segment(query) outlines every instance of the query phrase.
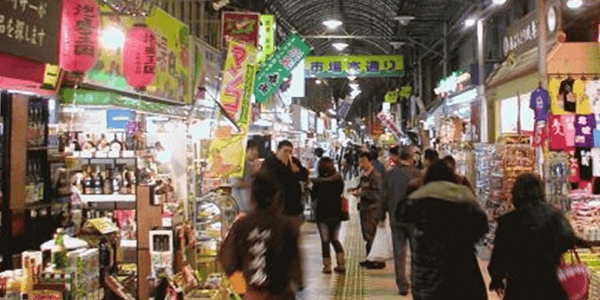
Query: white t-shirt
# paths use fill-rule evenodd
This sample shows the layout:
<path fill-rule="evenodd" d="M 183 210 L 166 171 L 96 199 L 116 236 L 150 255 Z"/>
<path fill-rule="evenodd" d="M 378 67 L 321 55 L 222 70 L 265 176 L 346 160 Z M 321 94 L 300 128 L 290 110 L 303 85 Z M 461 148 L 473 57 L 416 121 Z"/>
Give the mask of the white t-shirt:
<path fill-rule="evenodd" d="M 591 149 L 593 168 L 593 176 L 596 177 L 600 177 L 600 148 L 593 148 Z"/>

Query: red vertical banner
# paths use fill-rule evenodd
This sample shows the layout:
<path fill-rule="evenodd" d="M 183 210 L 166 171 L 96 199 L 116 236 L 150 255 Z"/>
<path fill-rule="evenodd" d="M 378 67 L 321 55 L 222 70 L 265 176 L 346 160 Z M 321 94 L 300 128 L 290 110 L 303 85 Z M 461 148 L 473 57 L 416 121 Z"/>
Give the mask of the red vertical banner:
<path fill-rule="evenodd" d="M 236 41 L 257 47 L 259 38 L 259 22 L 260 14 L 256 13 L 242 12 L 223 12 L 222 25 L 222 37 L 223 49 L 226 49 L 228 41 Z"/>

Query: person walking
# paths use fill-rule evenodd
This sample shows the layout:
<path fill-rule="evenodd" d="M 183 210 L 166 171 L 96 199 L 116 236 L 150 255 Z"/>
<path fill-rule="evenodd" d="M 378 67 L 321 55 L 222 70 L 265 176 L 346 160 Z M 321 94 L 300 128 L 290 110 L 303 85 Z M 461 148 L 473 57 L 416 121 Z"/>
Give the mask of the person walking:
<path fill-rule="evenodd" d="M 448 167 L 451 169 L 455 172 L 456 182 L 458 184 L 460 184 L 468 187 L 474 194 L 475 192 L 470 182 L 467 178 L 467 177 L 458 173 L 457 174 L 456 165 L 456 160 L 450 155 L 448 155 L 441 159 L 448 165 Z"/>
<path fill-rule="evenodd" d="M 432 165 L 435 161 L 439 160 L 439 154 L 436 150 L 429 148 L 425 150 L 423 157 L 423 165 L 425 173 L 427 169 L 427 168 Z"/>
<path fill-rule="evenodd" d="M 414 147 L 405 147 L 401 149 L 397 146 L 389 149 L 390 159 L 395 166 L 386 172 L 383 180 L 380 211 L 378 219 L 382 222 L 386 219 L 386 213 L 389 213 L 394 255 L 396 282 L 400 295 L 408 295 L 410 285 L 406 276 L 406 260 L 407 248 L 410 236 L 408 227 L 402 224 L 402 220 L 397 220 L 395 214 L 396 208 L 405 201 L 408 187 L 411 180 L 422 177 L 422 173 L 415 167 L 414 154 Z"/>
<path fill-rule="evenodd" d="M 412 226 L 411 240 L 412 254 L 412 294 L 414 300 L 433 300 L 446 299 L 479 300 L 487 299 L 486 289 L 476 256 L 475 244 L 488 232 L 488 224 L 486 215 L 480 207 L 473 194 L 467 187 L 455 183 L 454 173 L 446 164 L 438 160 L 429 166 L 422 187 L 410 195 L 406 201 L 400 205 L 396 212 L 396 220 Z"/>
<path fill-rule="evenodd" d="M 289 217 L 298 233 L 303 221 L 304 204 L 302 200 L 302 190 L 301 181 L 308 181 L 308 172 L 297 158 L 292 156 L 293 146 L 290 141 L 284 140 L 279 143 L 275 155 L 271 156 L 264 161 L 262 169 L 271 174 L 281 190 L 281 199 L 284 205 L 283 214 Z"/>
<path fill-rule="evenodd" d="M 345 273 L 345 256 L 343 248 L 339 238 L 339 233 L 341 226 L 342 211 L 341 204 L 341 199 L 344 189 L 344 183 L 340 174 L 336 172 L 334 160 L 326 156 L 319 161 L 318 169 L 319 177 L 314 180 L 311 197 L 317 202 L 316 209 L 316 219 L 321 239 L 323 266 L 323 273 L 328 274 L 332 273 L 332 260 L 330 250 L 330 244 L 334 248 L 336 255 L 337 266 L 333 270 L 338 273 Z"/>
<path fill-rule="evenodd" d="M 226 275 L 230 276 L 237 272 L 242 272 L 247 286 L 246 294 L 243 299 L 260 300 L 295 300 L 295 293 L 302 285 L 302 273 L 299 254 L 298 233 L 291 223 L 281 213 L 282 207 L 278 198 L 281 194 L 275 179 L 268 172 L 260 171 L 256 175 L 252 183 L 252 201 L 256 209 L 248 214 L 241 214 L 233 223 L 218 252 L 218 259 Z"/>
<path fill-rule="evenodd" d="M 353 149 L 352 145 L 349 144 L 345 149 L 343 157 L 345 162 L 344 165 L 344 172 L 343 176 L 344 180 L 350 179 L 351 180 L 354 176 L 353 167 L 354 169 L 354 160 Z M 346 176 L 350 173 L 349 177 Z"/>
<path fill-rule="evenodd" d="M 366 245 L 366 249 L 367 257 L 371 249 L 378 225 L 378 209 L 380 202 L 381 177 L 374 169 L 371 157 L 367 152 L 360 153 L 359 163 L 363 173 L 360 179 L 359 186 L 353 189 L 353 194 L 361 199 L 358 204 L 360 215 L 361 229 Z M 359 264 L 370 269 L 380 269 L 385 267 L 385 263 L 381 262 L 373 262 L 366 260 Z"/>
<path fill-rule="evenodd" d="M 246 153 L 246 158 L 243 176 L 244 177 L 238 178 L 233 182 L 234 190 L 234 197 L 237 201 L 240 212 L 248 212 L 252 209 L 250 204 L 251 192 L 251 184 L 253 176 L 260 168 L 260 160 L 258 159 L 260 155 L 258 144 L 254 141 L 250 140 L 247 142 Z"/>
<path fill-rule="evenodd" d="M 515 210 L 499 218 L 491 261 L 488 268 L 491 279 L 490 289 L 501 295 L 505 295 L 504 300 L 567 300 L 568 298 L 561 286 L 557 273 L 560 260 L 562 254 L 573 247 L 575 239 L 571 226 L 562 214 L 545 200 L 545 191 L 543 183 L 538 175 L 532 174 L 523 174 L 517 178 L 512 190 L 512 200 Z"/>

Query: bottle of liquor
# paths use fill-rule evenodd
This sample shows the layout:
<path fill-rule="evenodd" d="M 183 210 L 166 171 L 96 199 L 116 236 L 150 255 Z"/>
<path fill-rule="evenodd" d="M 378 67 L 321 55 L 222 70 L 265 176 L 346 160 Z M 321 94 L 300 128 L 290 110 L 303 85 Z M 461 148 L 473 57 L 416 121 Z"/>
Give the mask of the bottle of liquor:
<path fill-rule="evenodd" d="M 103 190 L 103 194 L 107 194 L 108 195 L 113 194 L 113 181 L 110 166 L 105 166 L 105 170 L 104 173 L 105 173 L 104 177 Z"/>
<path fill-rule="evenodd" d="M 36 179 L 36 184 L 35 191 L 36 201 L 43 201 L 44 199 L 44 195 L 45 177 L 43 176 L 42 165 L 40 160 L 37 160 L 35 164 L 35 173 L 37 180 Z"/>
<path fill-rule="evenodd" d="M 39 132 L 39 142 L 40 146 L 46 146 L 46 135 L 48 119 L 48 113 L 47 108 L 43 100 L 38 103 L 40 103 Z"/>
<path fill-rule="evenodd" d="M 33 172 L 32 162 L 31 159 L 28 159 L 27 162 L 26 182 L 25 186 L 26 194 L 26 203 L 30 203 L 34 202 L 35 179 Z"/>
<path fill-rule="evenodd" d="M 84 194 L 93 194 L 95 193 L 94 186 L 94 182 L 91 172 L 92 174 L 92 168 L 90 165 L 84 175 L 84 183 L 85 187 L 84 190 L 85 190 Z"/>
<path fill-rule="evenodd" d="M 122 181 L 121 194 L 130 194 L 130 183 L 128 179 L 129 179 L 127 175 L 127 167 L 125 166 L 123 166 L 122 177 Z"/>
<path fill-rule="evenodd" d="M 103 193 L 104 181 L 101 174 L 100 165 L 96 166 L 96 173 L 94 178 L 94 182 L 95 194 L 99 195 Z"/>
<path fill-rule="evenodd" d="M 119 194 L 121 191 L 122 182 L 122 178 L 121 174 L 117 165 L 116 164 L 112 175 L 113 183 L 113 194 Z"/>
<path fill-rule="evenodd" d="M 110 150 L 113 151 L 117 151 L 119 152 L 124 150 L 123 144 L 122 142 L 118 140 L 117 136 L 118 136 L 116 132 L 113 137 L 113 139 L 110 143 Z"/>
<path fill-rule="evenodd" d="M 34 113 L 35 115 L 33 100 L 30 100 L 28 106 L 28 114 L 27 119 L 28 117 L 28 123 L 26 132 L 27 144 L 28 147 L 32 147 L 34 143 Z"/>

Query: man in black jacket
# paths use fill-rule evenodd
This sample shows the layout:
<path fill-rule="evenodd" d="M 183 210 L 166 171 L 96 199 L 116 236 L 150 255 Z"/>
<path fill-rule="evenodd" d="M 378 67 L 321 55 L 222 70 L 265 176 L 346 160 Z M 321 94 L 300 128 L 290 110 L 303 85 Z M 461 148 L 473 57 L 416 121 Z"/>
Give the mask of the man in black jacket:
<path fill-rule="evenodd" d="M 275 154 L 265 160 L 262 168 L 268 172 L 276 180 L 282 194 L 280 198 L 283 202 L 283 214 L 289 217 L 295 229 L 299 232 L 303 219 L 304 206 L 302 200 L 302 191 L 300 182 L 308 180 L 308 171 L 303 167 L 298 159 L 292 156 L 293 146 L 290 141 L 284 140 L 279 143 Z"/>

